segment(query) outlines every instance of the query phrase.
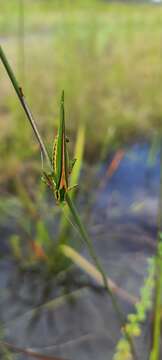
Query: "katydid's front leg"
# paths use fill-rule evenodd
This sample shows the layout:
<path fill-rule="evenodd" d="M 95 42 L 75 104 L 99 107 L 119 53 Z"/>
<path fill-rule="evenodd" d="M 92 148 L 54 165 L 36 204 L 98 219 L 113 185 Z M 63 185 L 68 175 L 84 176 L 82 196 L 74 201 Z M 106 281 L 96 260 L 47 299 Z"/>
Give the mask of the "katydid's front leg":
<path fill-rule="evenodd" d="M 54 193 L 55 189 L 55 184 L 54 177 L 53 173 L 47 174 L 44 170 L 43 173 L 42 180 Z"/>

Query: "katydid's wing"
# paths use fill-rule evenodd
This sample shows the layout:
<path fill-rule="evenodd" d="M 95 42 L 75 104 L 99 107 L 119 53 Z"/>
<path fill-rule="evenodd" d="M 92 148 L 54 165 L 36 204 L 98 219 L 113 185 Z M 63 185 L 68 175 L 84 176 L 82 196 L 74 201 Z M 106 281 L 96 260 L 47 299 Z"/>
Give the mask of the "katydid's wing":
<path fill-rule="evenodd" d="M 76 158 L 72 159 L 69 159 L 69 155 L 67 147 L 66 148 L 66 160 L 67 164 L 66 167 L 67 165 L 68 175 L 70 175 L 77 159 Z M 67 136 L 66 138 L 66 143 L 67 141 Z"/>

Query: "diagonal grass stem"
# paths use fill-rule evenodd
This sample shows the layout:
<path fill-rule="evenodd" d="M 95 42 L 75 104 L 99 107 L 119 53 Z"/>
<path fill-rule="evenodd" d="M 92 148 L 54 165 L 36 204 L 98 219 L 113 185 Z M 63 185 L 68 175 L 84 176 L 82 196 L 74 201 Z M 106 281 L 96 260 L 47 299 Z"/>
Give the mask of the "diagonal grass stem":
<path fill-rule="evenodd" d="M 38 142 L 40 147 L 41 153 L 43 153 L 45 157 L 50 168 L 51 168 L 51 163 L 47 150 L 41 137 L 38 130 L 34 119 L 31 111 L 27 103 L 23 93 L 22 89 L 19 85 L 13 72 L 11 67 L 3 50 L 1 46 L 0 47 L 0 57 L 3 64 L 11 81 L 14 88 L 22 106 L 26 114 L 31 125 Z"/>
<path fill-rule="evenodd" d="M 103 268 L 95 251 L 90 238 L 81 221 L 80 217 L 74 204 L 71 200 L 68 194 L 66 194 L 66 201 L 68 206 L 77 226 L 81 236 L 88 249 L 90 255 L 97 269 L 100 273 L 102 277 L 104 286 L 107 292 L 111 299 L 112 303 L 117 315 L 121 326 L 126 337 L 129 342 L 132 354 L 135 360 L 136 359 L 137 359 L 136 353 L 133 342 L 130 336 L 126 330 L 125 329 L 125 318 L 122 312 L 121 311 L 116 299 L 108 283 L 107 277 Z"/>

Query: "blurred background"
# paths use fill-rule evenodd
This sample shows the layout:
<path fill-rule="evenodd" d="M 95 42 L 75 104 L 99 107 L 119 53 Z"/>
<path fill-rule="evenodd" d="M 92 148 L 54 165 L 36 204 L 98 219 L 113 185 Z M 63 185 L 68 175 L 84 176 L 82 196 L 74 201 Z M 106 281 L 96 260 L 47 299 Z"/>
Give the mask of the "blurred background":
<path fill-rule="evenodd" d="M 147 257 L 154 253 L 156 236 L 159 182 L 159 162 L 158 149 L 162 123 L 162 68 L 161 64 L 162 52 L 162 7 L 160 1 L 139 1 L 69 0 L 0 0 L 0 42 L 24 92 L 37 124 L 49 151 L 51 151 L 58 124 L 61 91 L 65 89 L 65 109 L 67 134 L 70 140 L 68 144 L 70 155 L 78 159 L 71 180 L 72 184 L 79 183 L 79 189 L 73 195 L 82 216 L 93 238 L 96 250 L 101 257 L 107 271 L 118 284 L 134 295 L 139 295 L 139 289 L 146 271 Z M 0 203 L 1 307 L 1 321 L 4 327 L 4 334 L 16 344 L 38 348 L 39 352 L 54 354 L 74 360 L 79 353 L 77 360 L 89 359 L 104 360 L 113 358 L 114 350 L 120 331 L 113 317 L 113 310 L 101 291 L 94 294 L 94 289 L 87 290 L 88 285 L 85 271 L 73 270 L 72 264 L 60 251 L 59 244 L 69 244 L 88 258 L 86 250 L 82 248 L 76 232 L 68 221 L 69 213 L 64 219 L 58 206 L 54 205 L 53 197 L 40 180 L 42 169 L 40 153 L 38 145 L 2 64 L 0 64 Z M 83 289 L 83 299 L 72 307 L 68 304 L 56 314 L 53 309 L 54 326 L 45 330 L 49 334 L 42 339 L 44 348 L 40 351 L 42 341 L 40 317 L 30 337 L 27 329 L 30 316 L 23 316 L 25 312 L 44 304 L 57 296 L 62 296 L 65 302 L 66 295 L 74 292 Z M 139 349 L 143 349 L 143 360 L 146 353 L 146 341 L 142 338 Z M 106 321 L 110 322 L 112 316 L 112 333 L 108 331 Z M 124 304 L 124 311 L 128 312 L 131 308 Z M 77 341 L 70 341 L 76 333 Z M 56 344 L 52 341 L 54 332 Z M 51 311 L 47 318 L 52 318 Z"/>
<path fill-rule="evenodd" d="M 59 108 L 59 101 L 61 90 L 65 89 L 67 120 L 67 126 L 74 135 L 79 123 L 84 122 L 86 126 L 86 152 L 92 155 L 101 150 L 104 141 L 111 144 L 128 143 L 133 141 L 137 138 L 151 136 L 161 125 L 161 85 L 162 81 L 161 61 L 161 6 L 148 2 L 137 4 L 125 1 L 119 3 L 106 1 L 75 1 L 75 5 L 68 1 L 59 2 L 53 0 L 21 1 L 0 1 L 0 22 L 1 42 L 12 64 L 40 127 L 48 141 L 52 140 L 53 135 L 50 135 L 56 125 Z M 21 124 L 24 130 L 21 156 L 30 158 L 31 152 L 33 158 L 32 141 L 28 147 L 31 131 L 23 119 L 16 125 L 17 114 L 23 116 L 5 73 L 2 68 L 1 73 L 2 88 L 0 101 L 1 111 L 5 120 L 1 122 L 1 137 L 12 138 L 12 147 L 7 149 L 14 156 L 13 146 L 16 147 L 18 134 Z M 1 145 L 1 152 L 5 150 L 3 139 Z M 19 140 L 19 148 L 22 137 L 22 133 Z"/>

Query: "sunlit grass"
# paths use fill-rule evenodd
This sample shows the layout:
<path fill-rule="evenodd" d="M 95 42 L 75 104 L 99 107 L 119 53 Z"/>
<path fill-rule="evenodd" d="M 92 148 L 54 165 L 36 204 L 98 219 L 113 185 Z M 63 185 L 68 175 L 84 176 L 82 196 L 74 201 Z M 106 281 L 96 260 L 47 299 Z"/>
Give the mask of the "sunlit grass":
<path fill-rule="evenodd" d="M 44 1 L 40 7 L 28 3 L 25 15 L 25 36 L 26 80 L 25 89 L 34 112 L 38 117 L 48 138 L 58 114 L 57 100 L 60 93 L 60 89 L 64 86 L 66 93 L 68 106 L 67 111 L 67 121 L 71 131 L 76 131 L 79 122 L 83 121 L 87 122 L 87 150 L 90 154 L 95 150 L 97 145 L 102 144 L 103 134 L 108 131 L 114 134 L 111 143 L 129 142 L 140 136 L 150 135 L 153 131 L 161 126 L 161 114 L 162 74 L 160 60 L 160 41 L 162 33 L 160 22 L 162 8 L 148 5 L 137 6 L 133 5 L 102 5 L 84 10 L 84 6 L 69 11 L 67 6 L 61 9 L 55 4 L 53 12 L 51 12 L 52 5 L 44 12 Z M 11 117 L 10 113 L 15 107 L 15 116 L 12 115 L 12 127 L 9 120 L 8 134 L 14 126 L 17 132 L 19 120 L 15 122 L 17 105 L 12 99 L 12 107 L 8 108 L 11 99 L 6 99 L 5 87 L 12 98 L 12 91 L 8 91 L 9 85 L 2 72 L 3 93 L 0 102 L 1 108 L 6 104 L 8 119 Z M 15 37 L 10 40 L 3 40 L 4 47 L 18 72 L 18 43 Z M 36 29 L 39 16 L 41 34 L 29 35 Z M 13 17 L 7 26 L 8 32 L 12 32 Z M 9 11 L 10 7 L 4 5 L 4 11 Z M 16 5 L 13 10 L 17 19 L 17 10 Z M 99 121 L 99 130 L 95 131 Z M 7 22 L 10 13 L 5 18 Z M 26 142 L 30 138 L 26 135 Z M 93 138 L 93 142 L 88 140 Z"/>

